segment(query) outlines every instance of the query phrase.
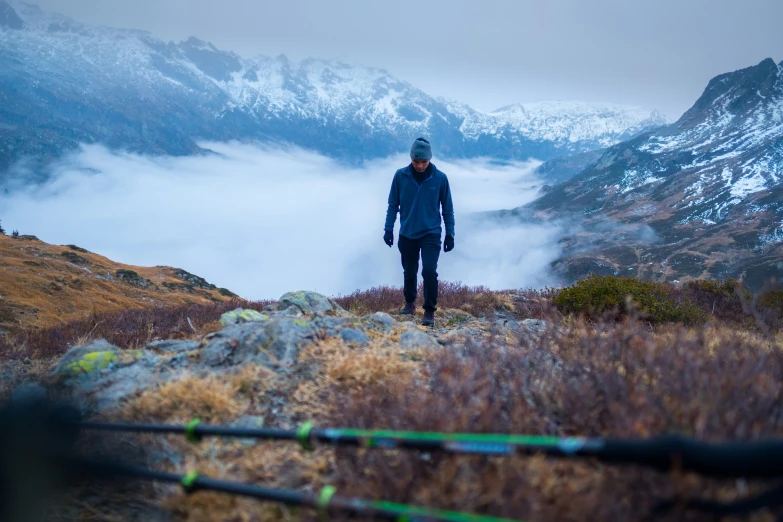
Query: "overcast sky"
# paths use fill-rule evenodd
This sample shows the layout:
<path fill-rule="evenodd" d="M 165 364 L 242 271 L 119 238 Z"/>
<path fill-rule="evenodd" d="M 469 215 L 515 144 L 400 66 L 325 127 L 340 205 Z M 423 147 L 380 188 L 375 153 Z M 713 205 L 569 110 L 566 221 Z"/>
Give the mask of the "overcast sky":
<path fill-rule="evenodd" d="M 509 103 L 555 99 L 623 103 L 658 109 L 675 119 L 695 101 L 712 76 L 756 64 L 766 57 L 783 60 L 783 0 L 372 0 L 28 0 L 49 10 L 61 12 L 83 22 L 148 30 L 161 39 L 179 41 L 193 35 L 245 56 L 284 54 L 293 59 L 311 57 L 338 59 L 349 63 L 380 67 L 432 94 L 463 100 L 480 110 L 493 110 Z"/>

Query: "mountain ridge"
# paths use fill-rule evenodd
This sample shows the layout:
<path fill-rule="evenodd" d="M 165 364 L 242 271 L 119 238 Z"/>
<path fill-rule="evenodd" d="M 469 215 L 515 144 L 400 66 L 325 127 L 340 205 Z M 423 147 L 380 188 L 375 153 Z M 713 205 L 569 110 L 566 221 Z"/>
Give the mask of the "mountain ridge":
<path fill-rule="evenodd" d="M 650 278 L 676 279 L 703 276 L 748 276 L 752 272 L 757 284 L 765 274 L 783 276 L 779 257 L 783 251 L 783 120 L 783 66 L 768 58 L 756 65 L 714 77 L 693 106 L 676 122 L 607 148 L 580 173 L 558 185 L 515 213 L 543 218 L 569 212 L 578 215 L 587 222 L 605 219 L 628 226 L 649 226 L 658 237 L 659 245 L 629 242 L 634 250 L 618 256 L 620 241 L 588 234 L 581 239 L 573 238 L 573 248 L 583 248 L 586 242 L 594 241 L 593 259 L 571 275 L 583 275 L 589 266 L 606 274 L 630 269 Z M 573 259 L 588 259 L 573 251 Z M 675 255 L 679 268 L 673 268 L 671 262 Z"/>
<path fill-rule="evenodd" d="M 199 151 L 197 141 L 261 140 L 291 143 L 339 158 L 375 158 L 405 151 L 413 138 L 424 133 L 432 138 L 439 155 L 451 158 L 489 156 L 507 159 L 550 158 L 603 147 L 667 122 L 660 113 L 622 105 L 560 103 L 518 105 L 540 111 L 482 113 L 463 103 L 436 98 L 378 68 L 351 66 L 341 62 L 309 58 L 295 63 L 284 56 L 244 58 L 193 36 L 179 43 L 161 41 L 145 31 L 88 26 L 61 15 L 45 13 L 40 8 L 15 0 L 4 4 L 22 20 L 23 28 L 0 25 L 0 115 L 6 127 L 0 128 L 0 138 L 11 146 L 0 150 L 0 168 L 23 156 L 54 156 L 81 143 L 105 142 L 108 146 L 149 153 L 190 154 Z"/>

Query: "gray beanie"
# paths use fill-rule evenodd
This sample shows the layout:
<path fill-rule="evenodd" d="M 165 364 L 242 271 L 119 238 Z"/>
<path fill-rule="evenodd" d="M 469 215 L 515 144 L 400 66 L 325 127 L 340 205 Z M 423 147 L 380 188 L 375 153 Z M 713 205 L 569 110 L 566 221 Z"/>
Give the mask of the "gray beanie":
<path fill-rule="evenodd" d="M 410 153 L 411 159 L 418 160 L 430 160 L 432 157 L 430 142 L 423 137 L 419 137 L 413 142 Z"/>

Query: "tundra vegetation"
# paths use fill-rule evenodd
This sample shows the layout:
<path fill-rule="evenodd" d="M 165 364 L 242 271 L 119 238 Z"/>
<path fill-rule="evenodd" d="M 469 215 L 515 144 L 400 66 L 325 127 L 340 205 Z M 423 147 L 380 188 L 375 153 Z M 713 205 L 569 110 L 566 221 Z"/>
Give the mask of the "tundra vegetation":
<path fill-rule="evenodd" d="M 608 276 L 592 277 L 562 289 L 498 291 L 443 282 L 435 329 L 425 329 L 398 315 L 400 288 L 380 287 L 330 299 L 310 292 L 292 292 L 275 301 L 255 302 L 240 300 L 103 313 L 49 328 L 27 329 L 0 338 L 4 362 L 3 394 L 7 397 L 20 382 L 34 380 L 53 390 L 71 393 L 95 418 L 116 421 L 184 423 L 197 416 L 204 423 L 293 428 L 310 421 L 317 426 L 452 432 L 641 437 L 675 433 L 711 442 L 782 436 L 783 342 L 781 336 L 783 292 L 772 288 L 753 295 L 734 280 L 669 284 Z M 769 486 L 768 482 L 707 479 L 690 473 L 665 474 L 634 466 L 609 466 L 589 460 L 561 460 L 539 456 L 492 457 L 319 446 L 307 453 L 291 443 L 207 439 L 192 445 L 180 436 L 133 435 L 110 437 L 88 434 L 81 444 L 91 452 L 131 453 L 155 469 L 182 472 L 194 469 L 212 477 L 308 491 L 332 484 L 340 496 L 378 499 L 527 520 L 644 520 L 659 501 L 700 496 L 729 502 Z M 76 484 L 67 502 L 52 515 L 57 519 L 286 520 L 317 519 L 316 512 L 210 492 L 187 494 L 170 485 L 136 483 Z M 661 520 L 711 520 L 709 516 L 675 510 Z M 776 513 L 763 512 L 758 520 L 772 520 Z"/>

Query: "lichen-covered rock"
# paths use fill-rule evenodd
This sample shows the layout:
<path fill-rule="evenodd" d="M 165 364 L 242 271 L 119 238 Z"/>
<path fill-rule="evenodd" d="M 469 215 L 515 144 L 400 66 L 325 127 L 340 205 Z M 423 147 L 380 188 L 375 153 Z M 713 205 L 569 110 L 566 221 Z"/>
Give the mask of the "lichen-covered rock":
<path fill-rule="evenodd" d="M 238 308 L 237 309 L 227 312 L 221 315 L 220 322 L 223 326 L 227 326 L 235 324 L 256 321 L 264 321 L 269 319 L 269 315 L 261 313 L 255 310 Z"/>
<path fill-rule="evenodd" d="M 381 312 L 376 312 L 362 317 L 362 321 L 367 328 L 375 330 L 386 331 L 392 331 L 395 321 L 391 315 Z"/>
<path fill-rule="evenodd" d="M 141 353 L 136 354 L 137 359 L 126 366 L 103 372 L 96 379 L 88 380 L 80 384 L 74 391 L 76 396 L 80 398 L 82 403 L 91 402 L 99 410 L 112 408 L 122 401 L 148 388 L 155 386 L 159 380 L 158 374 L 159 366 L 159 357 L 146 350 Z"/>
<path fill-rule="evenodd" d="M 291 307 L 295 307 L 303 313 L 307 315 L 323 314 L 350 318 L 351 314 L 338 305 L 335 301 L 318 293 L 309 291 L 296 291 L 284 294 L 279 300 L 278 304 L 279 310 L 284 310 Z"/>
<path fill-rule="evenodd" d="M 106 367 L 112 364 L 115 360 L 120 349 L 103 339 L 100 339 L 84 345 L 74 347 L 67 351 L 63 356 L 53 371 L 53 373 L 66 378 L 92 372 Z"/>
<path fill-rule="evenodd" d="M 412 328 L 404 331 L 400 338 L 400 346 L 403 350 L 426 349 L 433 349 L 440 348 L 440 346 L 434 338 L 426 333 L 416 328 Z"/>
<path fill-rule="evenodd" d="M 122 350 L 104 340 L 98 340 L 82 346 L 74 347 L 65 354 L 53 371 L 64 390 L 70 394 L 73 400 L 84 408 L 94 407 L 100 410 L 116 406 L 118 402 L 146 388 L 155 384 L 160 366 L 160 357 L 149 350 Z"/>

